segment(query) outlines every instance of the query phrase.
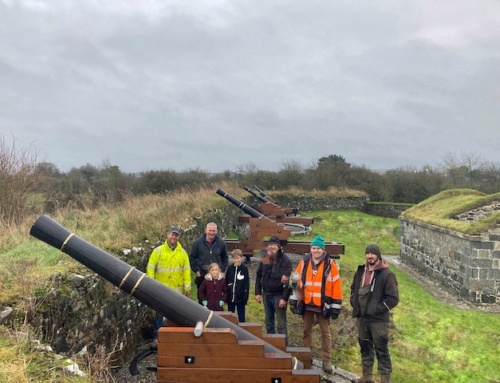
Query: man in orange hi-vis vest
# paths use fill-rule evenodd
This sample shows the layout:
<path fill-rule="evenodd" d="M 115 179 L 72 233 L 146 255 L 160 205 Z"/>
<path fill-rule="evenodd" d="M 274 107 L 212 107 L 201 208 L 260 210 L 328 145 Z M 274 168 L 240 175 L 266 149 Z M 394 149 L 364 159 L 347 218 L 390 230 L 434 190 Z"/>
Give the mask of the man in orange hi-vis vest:
<path fill-rule="evenodd" d="M 312 348 L 312 330 L 314 318 L 316 317 L 321 331 L 322 346 L 323 370 L 328 373 L 333 373 L 333 368 L 331 362 L 331 347 L 330 318 L 333 320 L 337 319 L 341 311 L 342 297 L 341 281 L 338 268 L 336 264 L 328 255 L 325 251 L 325 242 L 322 236 L 317 236 L 311 243 L 310 253 L 305 255 L 296 268 L 296 274 L 292 277 L 292 281 L 297 278 L 297 292 L 298 298 L 296 314 L 302 315 L 303 321 L 303 346 Z"/>

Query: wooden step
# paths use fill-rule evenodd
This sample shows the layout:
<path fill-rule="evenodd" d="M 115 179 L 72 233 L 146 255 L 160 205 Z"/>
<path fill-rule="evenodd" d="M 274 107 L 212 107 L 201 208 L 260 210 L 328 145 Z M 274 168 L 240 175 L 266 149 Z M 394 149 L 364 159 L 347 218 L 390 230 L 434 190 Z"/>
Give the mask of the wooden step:
<path fill-rule="evenodd" d="M 195 370 L 187 368 L 168 368 L 160 367 L 157 373 L 158 379 L 158 383 L 197 383 L 201 382 L 208 383 L 234 382 L 241 383 L 320 383 L 321 376 L 319 372 L 312 370 L 278 370 L 230 369 L 204 368 Z"/>

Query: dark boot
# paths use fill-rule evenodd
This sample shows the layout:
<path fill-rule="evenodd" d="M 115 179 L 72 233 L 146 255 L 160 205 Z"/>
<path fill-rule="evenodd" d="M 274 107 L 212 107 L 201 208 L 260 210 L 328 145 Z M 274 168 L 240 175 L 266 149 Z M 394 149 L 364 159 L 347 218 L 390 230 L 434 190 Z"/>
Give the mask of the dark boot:
<path fill-rule="evenodd" d="M 381 375 L 381 383 L 391 383 L 391 375 L 389 374 L 385 374 Z"/>
<path fill-rule="evenodd" d="M 329 360 L 325 360 L 324 362 L 323 360 L 322 367 L 323 369 L 326 373 L 331 374 L 333 371 L 333 366 L 332 366 L 330 361 Z"/>
<path fill-rule="evenodd" d="M 375 381 L 373 379 L 373 365 L 367 366 L 363 365 L 362 367 L 363 369 L 363 373 L 362 377 L 351 381 L 354 383 L 375 383 Z"/>

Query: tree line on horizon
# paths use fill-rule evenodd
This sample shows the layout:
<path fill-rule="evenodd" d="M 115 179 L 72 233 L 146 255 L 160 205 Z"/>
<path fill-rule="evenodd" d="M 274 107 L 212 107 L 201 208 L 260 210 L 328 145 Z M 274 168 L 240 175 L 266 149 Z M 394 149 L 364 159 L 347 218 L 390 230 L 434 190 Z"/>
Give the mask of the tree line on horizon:
<path fill-rule="evenodd" d="M 419 169 L 404 167 L 381 172 L 348 163 L 343 156 L 335 154 L 319 158 L 313 166 L 305 167 L 295 160 L 284 161 L 278 171 L 260 170 L 253 162 L 240 166 L 234 171 L 227 170 L 219 173 L 212 173 L 199 169 L 179 171 L 171 169 L 146 171 L 138 175 L 122 172 L 119 167 L 105 161 L 99 166 L 87 164 L 63 173 L 56 165 L 38 159 L 38 153 L 31 148 L 19 148 L 14 145 L 8 146 L 0 135 L 0 221 L 5 225 L 17 223 L 30 212 L 50 213 L 58 209 L 68 207 L 86 208 L 120 202 L 127 195 L 165 194 L 184 188 L 215 187 L 225 181 L 235 182 L 243 186 L 257 185 L 264 190 L 283 190 L 292 187 L 307 190 L 322 190 L 347 188 L 366 192 L 370 200 L 375 202 L 418 203 L 444 190 L 456 188 L 470 188 L 489 194 L 500 191 L 500 165 L 486 161 L 476 154 L 446 155 L 439 166 L 434 167 L 426 165 Z"/>

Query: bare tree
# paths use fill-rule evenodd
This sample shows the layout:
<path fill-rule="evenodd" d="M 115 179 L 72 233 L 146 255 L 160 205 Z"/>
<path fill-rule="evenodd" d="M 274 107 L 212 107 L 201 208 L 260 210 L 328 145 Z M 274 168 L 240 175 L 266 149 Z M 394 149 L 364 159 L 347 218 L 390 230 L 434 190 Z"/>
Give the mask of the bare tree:
<path fill-rule="evenodd" d="M 292 159 L 283 162 L 278 173 L 280 186 L 283 188 L 287 188 L 291 186 L 299 186 L 302 184 L 302 180 L 304 176 L 304 168 L 300 162 Z"/>
<path fill-rule="evenodd" d="M 29 212 L 38 207 L 43 207 L 43 196 L 36 192 L 46 176 L 39 165 L 37 150 L 31 145 L 27 147 L 20 147 L 16 146 L 16 139 L 9 145 L 2 134 L 0 137 L 0 222 L 6 226 L 20 222 Z"/>
<path fill-rule="evenodd" d="M 491 170 L 491 167 L 478 155 L 474 152 L 461 152 L 459 159 L 455 154 L 449 153 L 441 159 L 443 163 L 452 188 L 453 187 L 460 188 L 474 188 L 478 190 L 481 190 L 488 186 L 484 182 L 484 176 L 483 174 L 485 170 Z"/>

